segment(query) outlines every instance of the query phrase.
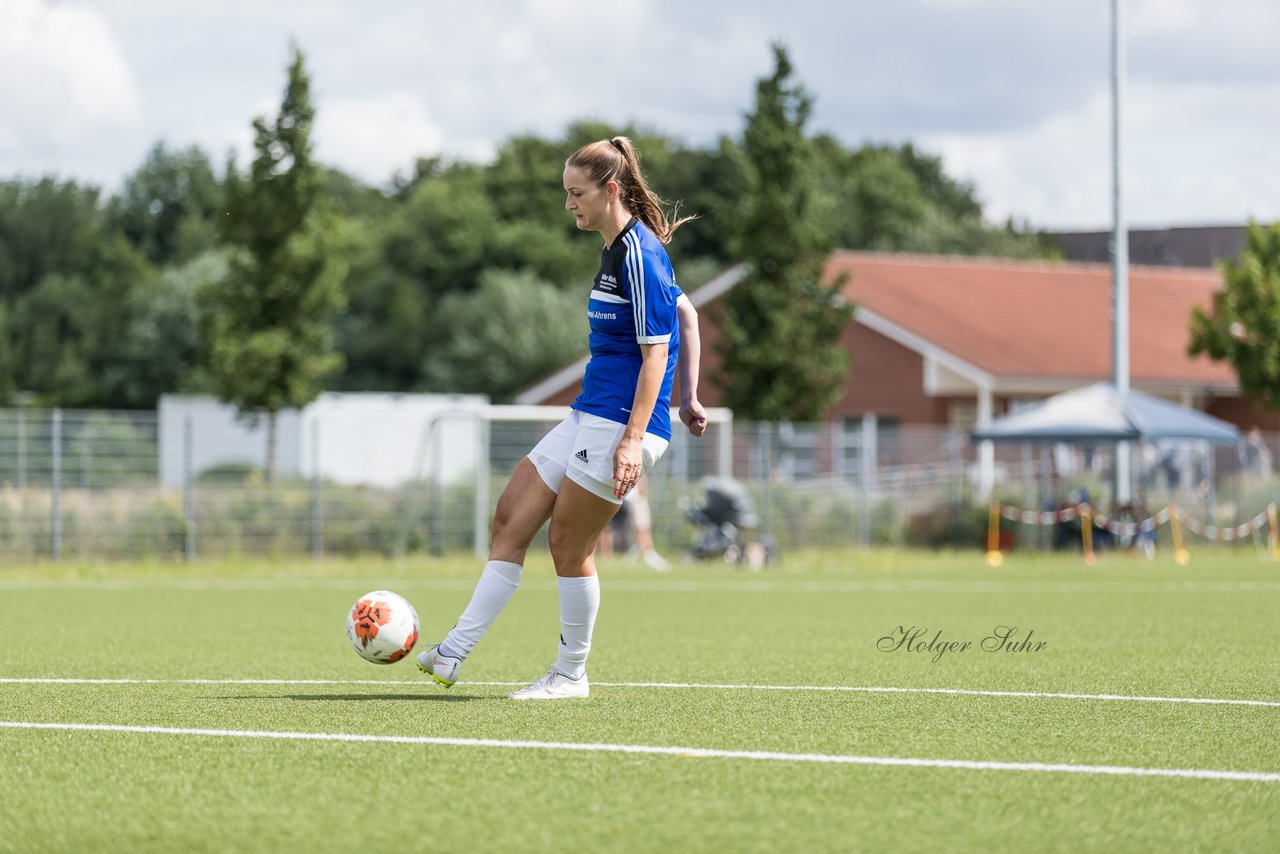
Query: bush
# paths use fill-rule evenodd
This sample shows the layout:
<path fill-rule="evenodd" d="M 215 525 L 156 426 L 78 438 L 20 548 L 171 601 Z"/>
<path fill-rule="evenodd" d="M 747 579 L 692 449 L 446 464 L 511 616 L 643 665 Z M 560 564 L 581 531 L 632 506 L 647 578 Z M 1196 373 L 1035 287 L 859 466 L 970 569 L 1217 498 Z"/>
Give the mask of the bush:
<path fill-rule="evenodd" d="M 224 485 L 255 484 L 263 482 L 263 474 L 261 469 L 252 463 L 244 462 L 224 462 L 209 467 L 196 474 L 195 483 L 202 485 Z"/>
<path fill-rule="evenodd" d="M 180 557 L 185 554 L 187 530 L 187 521 L 179 502 L 159 497 L 132 512 L 121 529 L 119 551 L 129 554 L 161 558 Z"/>
<path fill-rule="evenodd" d="M 989 520 L 989 507 L 985 505 L 939 503 L 924 511 L 911 515 L 906 519 L 903 536 L 905 545 L 937 549 L 942 548 L 986 548 Z M 1002 530 L 1015 523 L 1002 519 Z"/>

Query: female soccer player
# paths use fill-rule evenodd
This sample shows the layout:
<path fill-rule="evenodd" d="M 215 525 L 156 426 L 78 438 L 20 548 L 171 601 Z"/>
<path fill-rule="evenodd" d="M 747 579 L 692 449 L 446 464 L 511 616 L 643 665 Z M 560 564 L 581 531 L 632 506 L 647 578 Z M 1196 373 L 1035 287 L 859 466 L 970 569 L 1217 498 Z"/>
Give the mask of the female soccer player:
<path fill-rule="evenodd" d="M 418 667 L 447 688 L 456 682 L 463 662 L 517 589 L 526 553 L 536 533 L 550 519 L 549 544 L 558 579 L 561 625 L 558 656 L 544 677 L 507 696 L 516 699 L 563 699 L 589 696 L 585 667 L 600 599 L 593 554 L 599 536 L 627 494 L 663 454 L 671 437 L 670 399 L 674 376 L 679 372 L 681 392 L 680 418 L 695 437 L 703 434 L 707 417 L 697 398 L 699 347 L 696 310 L 678 288 L 665 245 L 688 217 L 671 221 L 641 172 L 635 150 L 626 137 L 584 145 L 567 159 L 563 175 L 566 204 L 579 229 L 599 232 L 605 243 L 588 304 L 590 358 L 570 416 L 547 434 L 517 466 L 496 506 L 489 558 L 470 602 L 447 637 L 418 656 Z"/>

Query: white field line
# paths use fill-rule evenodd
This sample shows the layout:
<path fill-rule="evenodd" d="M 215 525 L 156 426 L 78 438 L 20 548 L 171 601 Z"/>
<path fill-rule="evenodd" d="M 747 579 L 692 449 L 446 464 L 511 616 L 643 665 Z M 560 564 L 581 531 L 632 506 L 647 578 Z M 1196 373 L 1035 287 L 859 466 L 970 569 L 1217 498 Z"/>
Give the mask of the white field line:
<path fill-rule="evenodd" d="M 1233 705 L 1280 708 L 1280 701 L 1220 698 L 1193 698 L 1108 694 L 1094 694 L 917 687 L 766 685 L 723 683 L 639 682 L 595 682 L 596 687 L 654 689 L 748 691 L 928 694 L 1017 698 L 1217 705 Z M 392 687 L 429 686 L 425 682 L 401 680 L 249 679 L 199 679 L 0 677 L 0 684 L 97 685 L 137 684 L 142 685 L 358 685 Z M 509 687 L 527 684 L 521 681 L 467 681 L 462 685 Z"/>
<path fill-rule="evenodd" d="M 1183 778 L 1253 782 L 1280 782 L 1280 773 L 1275 772 L 1064 764 L 1059 763 L 1007 762 L 780 752 L 726 750 L 694 747 L 485 739 L 443 737 L 214 729 L 100 724 L 0 721 L 0 729 L 96 732 L 131 734 L 338 742 L 377 743 L 599 753 L 643 754 L 681 757 L 855 765 L 936 768 L 1001 771 L 1063 773 L 1097 775 Z"/>
<path fill-rule="evenodd" d="M 964 581 L 893 579 L 877 581 L 802 580 L 796 579 L 725 581 L 666 579 L 611 578 L 606 575 L 601 584 L 609 592 L 674 593 L 955 593 L 1010 594 L 1039 593 L 1280 593 L 1280 581 L 1060 581 L 1012 580 Z M 356 595 L 381 582 L 375 579 L 298 578 L 250 579 L 0 579 L 0 590 L 28 591 L 59 590 L 135 591 L 140 590 L 217 591 L 327 590 L 348 591 Z M 383 583 L 395 589 L 435 591 L 469 591 L 475 588 L 476 578 L 436 579 L 402 578 Z M 551 576 L 524 579 L 521 588 L 550 592 L 557 588 Z"/>

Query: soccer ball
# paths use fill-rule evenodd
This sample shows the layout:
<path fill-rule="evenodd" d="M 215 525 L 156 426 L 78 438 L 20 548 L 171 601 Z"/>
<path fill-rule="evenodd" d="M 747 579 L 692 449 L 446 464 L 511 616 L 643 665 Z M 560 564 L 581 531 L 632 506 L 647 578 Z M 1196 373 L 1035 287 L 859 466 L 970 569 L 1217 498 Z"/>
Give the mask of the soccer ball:
<path fill-rule="evenodd" d="M 405 657 L 413 648 L 419 636 L 419 620 L 415 610 L 402 596 L 386 590 L 377 590 L 360 597 L 347 615 L 347 635 L 355 652 L 367 661 L 378 664 L 394 663 Z"/>

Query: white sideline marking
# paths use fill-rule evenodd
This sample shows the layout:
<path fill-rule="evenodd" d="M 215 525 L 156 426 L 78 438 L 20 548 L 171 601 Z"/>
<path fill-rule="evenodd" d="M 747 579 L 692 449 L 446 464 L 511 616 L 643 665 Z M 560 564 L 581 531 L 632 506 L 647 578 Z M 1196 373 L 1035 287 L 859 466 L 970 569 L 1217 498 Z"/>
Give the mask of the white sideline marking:
<path fill-rule="evenodd" d="M 880 581 L 730 580 L 721 582 L 704 580 L 613 578 L 606 576 L 602 582 L 609 592 L 766 593 L 1079 593 L 1280 593 L 1280 581 L 1035 581 L 1006 581 L 884 580 Z M 263 579 L 0 579 L 0 590 L 59 590 L 72 589 L 114 591 L 150 589 L 237 591 L 308 590 L 348 591 L 356 595 L 377 583 L 376 579 L 301 578 Z M 475 577 L 451 579 L 404 578 L 387 581 L 385 586 L 410 591 L 472 591 L 476 585 Z M 558 589 L 551 577 L 534 577 L 523 580 L 521 588 L 546 592 Z"/>
<path fill-rule="evenodd" d="M 1183 698 L 1131 695 L 1001 691 L 970 689 L 851 686 L 791 686 L 681 683 L 617 683 L 595 682 L 602 687 L 692 688 L 730 690 L 787 691 L 822 691 L 876 693 L 915 693 L 1024 698 L 1037 698 L 1201 704 L 1239 705 L 1271 707 L 1280 707 L 1280 701 L 1208 698 Z"/>
<path fill-rule="evenodd" d="M 833 686 L 795 685 L 763 685 L 720 683 L 637 682 L 596 682 L 591 683 L 598 687 L 749 691 L 879 693 L 928 694 L 1025 698 L 1142 702 L 1182 704 L 1235 705 L 1280 708 L 1280 701 L 1219 698 L 1193 698 L 1108 694 L 1093 694 L 916 687 Z M 0 677 L 0 684 L 103 684 L 272 685 L 321 685 L 430 686 L 424 681 L 388 680 L 260 679 L 198 679 L 10 677 Z M 519 681 L 466 681 L 463 685 L 508 687 L 527 684 Z"/>
<path fill-rule="evenodd" d="M 429 745 L 510 749 L 662 755 L 690 758 L 712 758 L 834 764 L 1087 774 L 1098 775 L 1163 777 L 1258 782 L 1280 782 L 1280 773 L 1273 772 L 1115 766 L 935 759 L 712 749 L 691 747 L 436 737 L 240 730 L 72 723 L 0 721 L 0 728 L 17 729 L 201 736 L 209 737 Z"/>

